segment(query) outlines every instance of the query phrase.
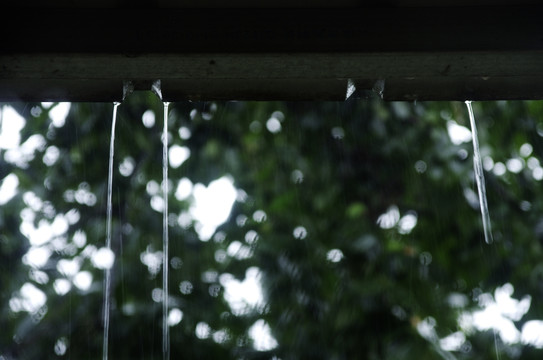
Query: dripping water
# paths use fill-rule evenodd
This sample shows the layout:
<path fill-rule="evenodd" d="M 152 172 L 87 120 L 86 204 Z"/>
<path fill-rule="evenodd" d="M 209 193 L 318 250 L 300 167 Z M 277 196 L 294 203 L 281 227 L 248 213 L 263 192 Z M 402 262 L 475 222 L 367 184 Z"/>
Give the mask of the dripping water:
<path fill-rule="evenodd" d="M 117 110 L 121 102 L 114 102 L 112 118 L 109 156 L 108 177 L 107 202 L 106 237 L 106 247 L 111 253 L 111 240 L 112 218 L 112 201 L 113 171 L 114 147 Z M 109 329 L 110 317 L 110 304 L 111 282 L 111 267 L 107 267 L 105 270 L 104 289 L 103 312 L 103 324 L 104 328 L 103 339 L 103 359 L 108 360 Z M 123 85 L 123 91 L 122 102 L 133 90 L 133 84 L 129 81 L 125 81 Z"/>
<path fill-rule="evenodd" d="M 479 149 L 478 137 L 471 101 L 465 101 L 468 110 L 472 132 L 472 138 L 474 150 L 474 154 L 473 156 L 475 176 L 478 189 L 480 206 L 485 240 L 487 244 L 491 244 L 493 241 L 490 219 L 487 201 L 485 184 L 481 157 Z"/>
<path fill-rule="evenodd" d="M 163 268 L 163 296 L 162 303 L 163 307 L 162 322 L 163 340 L 162 347 L 164 360 L 169 359 L 170 345 L 169 335 L 168 314 L 169 302 L 168 279 L 169 240 L 168 235 L 168 149 L 168 112 L 169 102 L 164 102 L 162 96 L 160 80 L 156 80 L 152 85 L 151 90 L 163 101 L 164 109 L 164 123 L 162 139 L 163 145 L 163 179 L 162 183 L 163 203 L 163 256 L 162 260 Z"/>
<path fill-rule="evenodd" d="M 114 102 L 112 119 L 110 145 L 109 160 L 108 179 L 107 204 L 106 240 L 106 248 L 111 252 L 111 238 L 112 216 L 112 193 L 113 171 L 114 145 L 117 109 L 121 102 Z M 109 321 L 110 315 L 110 303 L 111 269 L 106 267 L 105 272 L 104 292 L 103 315 L 103 324 L 104 328 L 103 339 L 103 359 L 108 360 Z"/>
<path fill-rule="evenodd" d="M 163 214 L 163 296 L 163 317 L 162 321 L 163 329 L 163 359 L 169 359 L 169 337 L 168 312 L 168 299 L 169 295 L 168 288 L 168 269 L 169 265 L 168 258 L 169 247 L 168 230 L 168 148 L 168 110 L 169 102 L 164 102 L 164 118 L 163 141 L 163 179 L 162 186 L 164 207 Z"/>
<path fill-rule="evenodd" d="M 472 140 L 474 149 L 474 153 L 473 157 L 475 176 L 478 189 L 480 206 L 482 218 L 485 240 L 487 244 L 491 244 L 493 240 L 491 229 L 491 225 L 487 201 L 482 161 L 479 149 L 478 136 L 471 101 L 467 100 L 465 103 L 467 107 L 469 115 L 472 135 Z M 497 333 L 496 329 L 493 329 L 494 341 L 496 357 L 499 360 L 500 358 L 497 341 Z"/>

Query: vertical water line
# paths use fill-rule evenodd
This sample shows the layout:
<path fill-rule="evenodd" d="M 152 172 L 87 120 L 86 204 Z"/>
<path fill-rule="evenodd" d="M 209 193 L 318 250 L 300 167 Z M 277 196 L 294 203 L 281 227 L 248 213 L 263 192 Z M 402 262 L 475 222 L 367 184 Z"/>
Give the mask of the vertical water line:
<path fill-rule="evenodd" d="M 164 124 L 162 137 L 163 147 L 163 179 L 162 183 L 163 203 L 163 251 L 162 255 L 163 275 L 163 294 L 162 303 L 163 307 L 162 322 L 163 341 L 162 346 L 164 360 L 169 359 L 170 346 L 168 318 L 169 298 L 168 284 L 169 250 L 168 227 L 168 165 L 168 108 L 170 103 L 163 101 L 161 87 L 161 80 L 159 79 L 154 81 L 151 87 L 151 91 L 155 93 L 163 103 L 164 107 Z"/>
<path fill-rule="evenodd" d="M 469 114 L 474 152 L 473 157 L 475 176 L 478 189 L 480 207 L 484 232 L 485 242 L 490 245 L 493 241 L 491 229 L 491 225 L 487 201 L 486 190 L 483 169 L 481 157 L 479 149 L 478 135 L 473 112 L 471 101 L 465 101 Z"/>
<path fill-rule="evenodd" d="M 164 106 L 164 118 L 163 141 L 163 179 L 162 186 L 164 207 L 163 214 L 163 294 L 163 346 L 163 356 L 164 360 L 169 359 L 170 344 L 169 335 L 168 314 L 169 303 L 168 280 L 169 256 L 168 218 L 168 165 L 168 112 L 169 102 L 163 102 Z"/>
<path fill-rule="evenodd" d="M 117 109 L 121 102 L 114 102 L 111 131 L 109 159 L 108 178 L 107 201 L 106 243 L 106 248 L 111 252 L 111 239 L 112 217 L 112 194 L 114 147 L 115 133 Z M 109 323 L 110 317 L 110 303 L 111 281 L 111 268 L 109 267 L 105 269 L 104 293 L 103 308 L 103 324 L 104 328 L 103 339 L 103 360 L 108 360 Z"/>

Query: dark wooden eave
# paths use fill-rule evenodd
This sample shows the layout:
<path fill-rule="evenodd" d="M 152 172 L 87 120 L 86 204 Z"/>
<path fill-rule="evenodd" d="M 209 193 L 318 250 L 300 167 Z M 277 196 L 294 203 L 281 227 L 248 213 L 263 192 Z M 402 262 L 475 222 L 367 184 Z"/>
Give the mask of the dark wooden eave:
<path fill-rule="evenodd" d="M 380 95 L 386 100 L 464 100 L 543 99 L 543 8 L 532 1 L 504 2 L 498 5 L 468 6 L 444 5 L 436 6 L 394 4 L 383 7 L 365 6 L 345 0 L 343 7 L 318 7 L 218 8 L 207 0 L 208 7 L 187 7 L 144 9 L 43 9 L 39 12 L 20 9 L 13 11 L 6 8 L 4 14 L 11 21 L 2 25 L 3 38 L 0 53 L 0 101 L 120 101 L 124 83 L 131 82 L 136 90 L 149 90 L 154 80 L 160 80 L 165 101 L 191 100 L 344 100 L 349 83 L 354 83 L 357 97 Z"/>

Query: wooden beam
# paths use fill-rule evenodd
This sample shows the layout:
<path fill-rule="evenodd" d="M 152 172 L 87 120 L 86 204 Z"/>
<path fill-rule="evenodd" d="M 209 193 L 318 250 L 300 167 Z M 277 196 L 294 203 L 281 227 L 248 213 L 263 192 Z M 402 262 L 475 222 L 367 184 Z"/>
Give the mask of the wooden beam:
<path fill-rule="evenodd" d="M 3 33 L 8 34 L 0 52 L 0 101 L 120 101 L 124 82 L 131 81 L 136 90 L 149 90 L 155 80 L 161 80 L 164 100 L 173 101 L 184 99 L 267 100 L 344 100 L 349 83 L 356 86 L 355 96 L 365 97 L 377 94 L 387 100 L 458 100 L 541 99 L 543 94 L 543 26 L 539 18 L 543 7 L 528 5 L 524 6 L 464 7 L 386 7 L 263 9 L 177 9 L 129 12 L 96 10 L 44 11 L 39 19 L 17 12 L 10 16 L 18 28 L 4 26 Z"/>

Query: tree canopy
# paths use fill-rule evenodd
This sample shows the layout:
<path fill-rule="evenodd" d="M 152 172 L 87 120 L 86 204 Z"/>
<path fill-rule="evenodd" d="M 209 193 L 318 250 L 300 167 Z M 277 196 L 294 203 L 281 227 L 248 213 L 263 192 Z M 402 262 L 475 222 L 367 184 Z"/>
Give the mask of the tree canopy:
<path fill-rule="evenodd" d="M 543 215 L 543 101 L 474 102 L 494 243 L 485 244 L 472 159 L 473 153 L 467 108 L 460 102 L 386 102 L 372 98 L 332 102 L 172 102 L 168 120 L 170 152 L 169 183 L 169 317 L 172 358 L 203 359 L 473 359 L 537 359 L 542 354 L 543 286 L 542 247 Z M 62 104 L 2 103 L 2 129 L 7 129 L 7 113 L 14 109 L 23 117 L 19 140 L 6 140 L 7 130 L 2 130 L 0 148 L 0 359 L 72 358 L 93 359 L 102 357 L 102 312 L 104 272 L 98 255 L 105 245 L 109 144 L 113 103 L 72 103 L 65 118 L 51 116 Z M 109 354 L 112 359 L 158 359 L 162 357 L 162 201 L 162 103 L 152 92 L 135 92 L 118 107 L 114 157 L 112 245 L 113 254 Z M 217 178 L 233 184 L 236 198 L 225 222 L 210 230 L 197 217 L 195 201 Z M 213 195 L 207 212 L 230 206 L 223 196 Z M 240 289 L 244 283 L 261 289 L 243 297 Z M 4 198 L 9 187 L 17 189 Z"/>

